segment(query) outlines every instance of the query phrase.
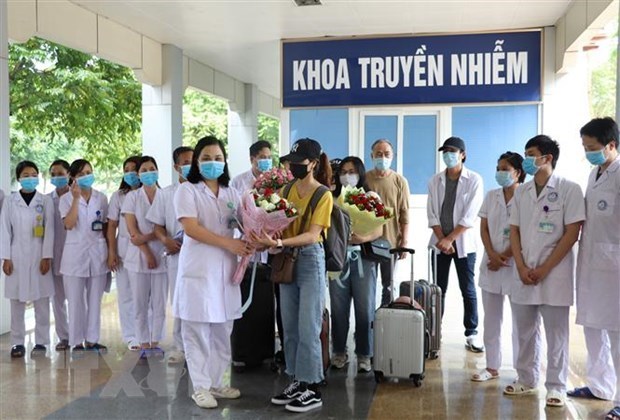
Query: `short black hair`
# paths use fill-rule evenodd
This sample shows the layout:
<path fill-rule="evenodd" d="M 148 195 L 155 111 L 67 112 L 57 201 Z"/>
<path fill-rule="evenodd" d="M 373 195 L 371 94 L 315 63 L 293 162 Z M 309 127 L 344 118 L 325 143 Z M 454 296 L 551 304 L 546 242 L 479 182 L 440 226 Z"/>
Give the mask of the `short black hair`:
<path fill-rule="evenodd" d="M 532 147 L 536 147 L 540 151 L 542 155 L 546 155 L 550 154 L 552 157 L 552 167 L 554 170 L 559 159 L 560 153 L 559 144 L 548 136 L 546 135 L 537 135 L 532 138 L 527 142 L 525 146 L 525 150 L 526 150 Z"/>
<path fill-rule="evenodd" d="M 63 167 L 65 170 L 69 171 L 70 167 L 70 164 L 65 160 L 61 159 L 57 159 L 52 162 L 49 167 L 49 170 L 51 170 L 51 168 L 58 165 Z"/>
<path fill-rule="evenodd" d="M 19 162 L 16 167 L 16 179 L 19 179 L 22 172 L 27 168 L 32 168 L 36 170 L 37 174 L 39 173 L 39 170 L 37 166 L 34 162 L 28 160 L 24 160 L 24 161 Z"/>
<path fill-rule="evenodd" d="M 140 168 L 144 163 L 151 162 L 155 165 L 156 169 L 158 169 L 158 166 L 156 160 L 151 156 L 146 156 L 146 155 L 141 157 L 139 163 L 136 168 L 136 170 L 138 173 Z"/>
<path fill-rule="evenodd" d="M 267 148 L 271 151 L 271 144 L 267 141 L 263 140 L 259 140 L 251 145 L 249 149 L 250 156 L 252 157 L 256 157 L 260 152 L 263 148 Z"/>
<path fill-rule="evenodd" d="M 525 171 L 523 169 L 522 165 L 524 158 L 520 154 L 515 152 L 508 151 L 499 156 L 498 163 L 502 160 L 506 160 L 514 169 L 519 171 L 519 175 L 518 180 L 519 183 L 523 183 L 525 179 L 526 175 Z"/>
<path fill-rule="evenodd" d="M 341 192 L 343 186 L 340 180 L 340 169 L 347 163 L 352 163 L 354 166 L 359 176 L 358 184 L 355 187 L 359 188 L 362 187 L 367 191 L 369 191 L 366 185 L 366 172 L 365 167 L 363 161 L 359 157 L 355 156 L 348 156 L 341 160 L 338 169 L 334 173 L 335 185 L 335 189 L 332 196 L 336 197 L 340 196 Z"/>
<path fill-rule="evenodd" d="M 69 183 L 72 184 L 74 179 L 76 178 L 78 174 L 82 171 L 85 166 L 88 165 L 93 169 L 92 165 L 88 160 L 84 159 L 76 159 L 71 163 L 69 171 L 70 178 Z"/>
<path fill-rule="evenodd" d="M 618 148 L 619 136 L 619 131 L 617 123 L 610 117 L 606 117 L 604 118 L 597 118 L 593 119 L 582 127 L 580 130 L 580 136 L 587 136 L 595 138 L 597 142 L 604 146 L 614 141 L 616 149 Z"/>
<path fill-rule="evenodd" d="M 185 146 L 181 146 L 176 148 L 173 152 L 173 160 L 174 164 L 178 164 L 178 161 L 180 157 L 183 153 L 192 152 L 193 152 L 193 149 L 189 147 Z"/>
<path fill-rule="evenodd" d="M 203 148 L 213 145 L 218 145 L 222 151 L 225 162 L 224 173 L 217 179 L 220 186 L 228 187 L 230 182 L 230 177 L 228 169 L 227 155 L 224 143 L 220 140 L 213 136 L 205 136 L 198 141 L 194 149 L 190 171 L 186 180 L 193 184 L 199 183 L 203 181 L 203 177 L 200 173 L 200 169 L 198 160 Z"/>

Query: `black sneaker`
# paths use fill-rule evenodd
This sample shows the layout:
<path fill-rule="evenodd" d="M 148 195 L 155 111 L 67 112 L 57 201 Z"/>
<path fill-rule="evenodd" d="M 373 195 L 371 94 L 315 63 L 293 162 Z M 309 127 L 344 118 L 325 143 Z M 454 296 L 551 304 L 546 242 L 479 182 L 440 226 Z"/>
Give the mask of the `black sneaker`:
<path fill-rule="evenodd" d="M 285 409 L 289 411 L 301 413 L 309 411 L 318 408 L 322 407 L 322 400 L 320 391 L 315 391 L 309 388 L 308 388 L 296 399 L 285 406 Z"/>
<path fill-rule="evenodd" d="M 304 390 L 303 390 L 299 381 L 294 380 L 283 390 L 282 394 L 272 397 L 271 402 L 276 405 L 284 405 L 288 404 L 293 401 L 302 394 Z"/>

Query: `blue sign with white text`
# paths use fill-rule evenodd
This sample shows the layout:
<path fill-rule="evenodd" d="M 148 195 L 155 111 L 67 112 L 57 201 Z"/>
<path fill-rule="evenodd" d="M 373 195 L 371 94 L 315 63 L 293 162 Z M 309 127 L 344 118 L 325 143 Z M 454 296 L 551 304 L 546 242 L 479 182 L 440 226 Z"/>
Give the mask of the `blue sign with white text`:
<path fill-rule="evenodd" d="M 283 107 L 306 107 L 409 104 L 541 101 L 541 31 L 536 31 L 502 33 L 372 38 L 283 42 L 283 93 Z"/>

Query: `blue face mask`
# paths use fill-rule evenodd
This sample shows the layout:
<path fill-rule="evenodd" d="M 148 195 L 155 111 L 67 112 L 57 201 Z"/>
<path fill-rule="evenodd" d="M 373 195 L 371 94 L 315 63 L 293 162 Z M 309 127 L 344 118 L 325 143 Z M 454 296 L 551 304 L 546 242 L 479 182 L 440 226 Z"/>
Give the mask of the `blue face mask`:
<path fill-rule="evenodd" d="M 38 177 L 25 177 L 19 179 L 19 182 L 22 188 L 25 192 L 30 192 L 35 191 L 35 190 L 39 183 L 39 181 Z"/>
<path fill-rule="evenodd" d="M 123 175 L 123 180 L 131 187 L 137 187 L 140 183 L 140 178 L 139 178 L 137 173 L 135 172 L 128 172 Z"/>
<path fill-rule="evenodd" d="M 257 162 L 257 166 L 259 171 L 261 172 L 265 172 L 270 170 L 271 168 L 272 170 L 272 159 L 259 159 Z"/>
<path fill-rule="evenodd" d="M 214 180 L 219 178 L 224 172 L 225 163 L 217 161 L 207 161 L 200 163 L 200 173 L 205 179 L 210 180 Z"/>
<path fill-rule="evenodd" d="M 51 184 L 57 188 L 62 188 L 68 185 L 68 178 L 65 176 L 58 176 L 56 177 L 52 177 L 51 180 Z"/>
<path fill-rule="evenodd" d="M 181 171 L 181 176 L 185 179 L 187 180 L 191 167 L 191 165 L 184 165 L 180 167 Z"/>
<path fill-rule="evenodd" d="M 443 155 L 443 160 L 446 165 L 448 168 L 452 168 L 456 167 L 460 163 L 459 160 L 459 152 L 444 152 Z"/>
<path fill-rule="evenodd" d="M 524 160 L 522 165 L 524 170 L 527 174 L 532 175 L 532 176 L 536 174 L 540 168 L 540 167 L 536 166 L 536 161 L 537 157 L 531 156 L 526 156 Z"/>
<path fill-rule="evenodd" d="M 604 151 L 606 149 L 602 149 L 597 151 L 592 151 L 586 152 L 586 157 L 589 162 L 593 165 L 599 166 L 604 164 L 606 161 L 606 159 Z"/>
<path fill-rule="evenodd" d="M 76 180 L 78 185 L 81 189 L 90 189 L 94 183 L 95 179 L 94 173 L 77 178 Z"/>
<path fill-rule="evenodd" d="M 512 186 L 515 182 L 510 171 L 497 171 L 495 177 L 496 180 L 498 184 L 502 187 L 506 188 Z"/>
<path fill-rule="evenodd" d="M 149 171 L 151 172 L 146 172 L 140 173 L 140 180 L 144 185 L 149 187 L 154 185 L 157 183 L 158 179 L 158 171 Z"/>
<path fill-rule="evenodd" d="M 384 157 L 380 157 L 378 158 L 374 158 L 373 160 L 373 164 L 376 170 L 383 171 L 385 171 L 389 169 L 391 165 L 392 160 L 393 159 Z"/>

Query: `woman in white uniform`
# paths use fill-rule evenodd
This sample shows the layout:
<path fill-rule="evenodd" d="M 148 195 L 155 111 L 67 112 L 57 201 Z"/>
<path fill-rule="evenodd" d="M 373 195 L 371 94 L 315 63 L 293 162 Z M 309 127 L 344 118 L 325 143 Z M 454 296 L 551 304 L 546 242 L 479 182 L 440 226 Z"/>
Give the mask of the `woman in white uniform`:
<path fill-rule="evenodd" d="M 146 216 L 159 190 L 158 182 L 158 169 L 155 159 L 149 156 L 143 156 L 137 168 L 142 187 L 129 193 L 124 202 L 121 212 L 125 219 L 131 239 L 124 262 L 132 289 L 136 316 L 135 321 L 136 335 L 143 351 L 142 356 L 146 357 L 150 351 L 162 352 L 158 345 L 163 337 L 167 296 L 167 277 L 166 268 L 162 261 L 164 246 L 157 238 L 154 233 L 154 224 L 147 220 Z M 149 309 L 152 316 L 149 320 Z"/>
<path fill-rule="evenodd" d="M 55 326 L 55 330 L 59 340 L 56 346 L 56 351 L 66 351 L 69 347 L 69 336 L 65 294 L 62 274 L 60 272 L 60 267 L 64 245 L 66 237 L 66 232 L 61 216 L 60 218 L 59 207 L 60 198 L 69 191 L 68 181 L 68 177 L 70 165 L 67 161 L 60 159 L 53 162 L 50 166 L 49 170 L 52 184 L 56 189 L 49 194 L 54 204 L 55 213 L 54 216 L 54 256 L 52 262 L 54 285 L 54 296 L 52 300 L 52 305 L 54 316 Z"/>
<path fill-rule="evenodd" d="M 586 386 L 567 392 L 570 397 L 593 398 L 613 400 L 614 406 L 605 419 L 620 420 L 620 158 L 618 152 L 619 133 L 617 124 L 610 118 L 596 118 L 581 128 L 580 133 L 588 161 L 595 166 L 590 176 L 586 193 L 586 219 L 582 233 L 577 268 L 577 314 L 576 323 L 583 326 L 586 344 L 588 352 Z"/>
<path fill-rule="evenodd" d="M 74 351 L 85 350 L 106 351 L 107 347 L 98 343 L 100 336 L 100 311 L 103 292 L 109 289 L 109 271 L 107 267 L 107 248 L 105 236 L 108 207 L 107 197 L 102 193 L 92 188 L 95 180 L 92 166 L 87 160 L 79 159 L 71 164 L 69 173 L 70 179 L 70 194 L 66 194 L 60 199 L 59 210 L 67 232 L 61 265 L 61 269 L 69 311 L 69 342 Z"/>
<path fill-rule="evenodd" d="M 504 297 L 510 294 L 510 284 L 519 278 L 512 257 L 512 251 L 510 245 L 510 211 L 513 203 L 512 199 L 518 186 L 523 183 L 526 175 L 522 167 L 523 158 L 519 153 L 507 152 L 500 156 L 497 165 L 496 180 L 501 188 L 488 191 L 479 213 L 481 220 L 481 236 L 485 251 L 480 267 L 479 283 L 484 310 L 484 334 L 483 338 L 486 351 L 486 368 L 472 375 L 471 380 L 477 382 L 482 382 L 498 378 L 502 361 L 501 348 L 501 329 L 503 318 Z M 516 329 L 513 324 L 513 353 L 516 354 Z"/>
<path fill-rule="evenodd" d="M 239 286 L 230 283 L 238 260 L 235 256 L 249 256 L 255 251 L 250 244 L 233 237 L 236 216 L 234 211 L 240 204 L 239 192 L 229 186 L 230 179 L 226 162 L 226 153 L 223 143 L 210 135 L 199 141 L 195 148 L 187 183 L 180 185 L 173 200 L 177 216 L 184 230 L 183 245 L 180 252 L 179 269 L 173 303 L 173 315 L 181 319 L 182 336 L 189 373 L 193 383 L 194 391 L 192 398 L 199 407 L 206 408 L 217 408 L 216 398 L 240 398 L 240 390 L 223 385 L 223 376 L 231 362 L 231 345 L 230 338 L 234 320 L 241 317 L 241 296 Z"/>
<path fill-rule="evenodd" d="M 27 302 L 33 302 L 35 313 L 35 345 L 32 351 L 45 353 L 47 344 L 49 346 L 50 311 L 49 298 L 55 293 L 51 269 L 53 254 L 54 228 L 54 210 L 51 198 L 36 191 L 39 180 L 39 170 L 33 162 L 23 161 L 16 166 L 16 176 L 21 186 L 20 190 L 6 198 L 1 218 L 0 240 L 0 257 L 3 261 L 3 271 L 6 275 L 5 286 L 5 298 L 10 299 L 11 313 L 11 357 L 23 357 L 25 353 L 24 341 L 25 337 L 25 310 Z"/>
<path fill-rule="evenodd" d="M 124 262 L 130 241 L 125 218 L 121 216 L 121 209 L 128 193 L 140 187 L 140 182 L 137 172 L 137 168 L 140 162 L 140 157 L 133 156 L 126 159 L 122 166 L 124 174 L 119 189 L 112 194 L 109 205 L 108 214 L 107 240 L 108 248 L 108 268 L 115 273 L 120 325 L 123 340 L 131 351 L 140 350 L 140 345 L 136 338 L 135 325 L 135 308 L 131 286 Z"/>

